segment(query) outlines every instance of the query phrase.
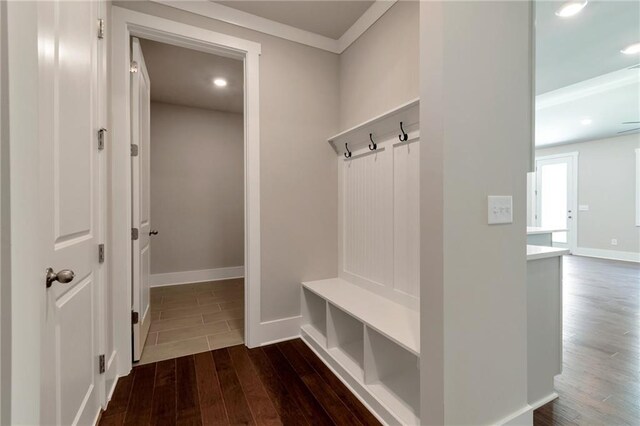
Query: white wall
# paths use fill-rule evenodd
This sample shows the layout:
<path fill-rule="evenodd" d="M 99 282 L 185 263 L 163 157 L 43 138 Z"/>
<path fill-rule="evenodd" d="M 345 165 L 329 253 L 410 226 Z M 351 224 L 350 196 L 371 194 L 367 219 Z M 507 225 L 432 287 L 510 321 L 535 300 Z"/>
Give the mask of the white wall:
<path fill-rule="evenodd" d="M 531 49 L 531 5 L 527 2 L 422 2 L 420 14 L 421 40 L 421 226 L 421 409 L 423 424 L 496 424 L 527 409 L 526 285 L 526 175 L 530 162 L 532 94 Z M 514 223 L 505 225 L 487 225 L 487 195 L 513 195 Z M 531 424 L 531 414 L 526 414 L 520 424 Z"/>
<path fill-rule="evenodd" d="M 536 157 L 571 152 L 578 152 L 578 205 L 589 205 L 589 211 L 578 211 L 578 254 L 581 249 L 611 251 L 640 254 L 640 229 L 635 222 L 636 207 L 635 182 L 636 170 L 635 149 L 640 148 L 640 134 L 631 134 L 611 138 L 536 149 Z M 611 245 L 611 239 L 617 239 L 618 246 Z"/>
<path fill-rule="evenodd" d="M 7 74 L 6 70 L 7 64 L 7 44 L 6 3 L 2 2 L 0 6 L 0 318 L 3 318 L 0 328 L 0 424 L 7 424 L 11 421 L 8 415 L 9 410 L 7 398 L 3 398 L 3 395 L 8 395 L 10 391 L 8 376 L 10 372 L 9 355 L 10 342 L 9 338 L 10 326 L 10 315 L 4 314 L 10 311 L 10 305 L 6 303 L 10 299 L 8 273 L 8 249 L 9 244 L 8 235 L 8 182 L 6 172 L 8 168 L 7 156 L 8 142 L 8 105 L 6 93 L 7 89 Z"/>
<path fill-rule="evenodd" d="M 419 1 L 398 1 L 373 25 L 340 55 L 340 129 L 345 130 L 419 96 Z"/>
<path fill-rule="evenodd" d="M 3 205 L 3 223 L 10 216 L 11 233 L 19 237 L 11 240 L 10 245 L 3 239 L 3 254 L 8 250 L 11 261 L 10 272 L 3 268 L 2 286 L 9 286 L 9 301 L 3 301 L 3 307 L 10 306 L 10 315 L 4 308 L 2 322 L 3 331 L 10 329 L 9 359 L 2 358 L 10 363 L 9 377 L 3 376 L 2 382 L 4 399 L 2 410 L 3 420 L 10 418 L 5 424 L 40 424 L 40 394 L 33 391 L 40 388 L 41 347 L 40 320 L 45 304 L 42 276 L 43 266 L 39 254 L 32 249 L 39 247 L 38 233 L 34 231 L 34 225 L 39 223 L 39 209 L 37 160 L 39 155 L 39 144 L 37 122 L 33 115 L 38 109 L 38 49 L 37 38 L 38 6 L 36 2 L 8 2 L 4 9 L 7 13 L 7 54 L 6 58 L 8 78 L 7 87 L 8 96 L 3 94 L 3 101 L 8 103 L 10 112 L 8 119 L 8 140 L 3 137 L 2 146 L 4 154 L 8 144 L 11 168 L 2 170 L 2 187 L 4 191 L 10 186 L 9 205 Z M 10 392 L 6 392 L 5 385 L 10 387 Z"/>
<path fill-rule="evenodd" d="M 298 316 L 300 312 L 300 282 L 337 276 L 337 165 L 334 152 L 325 139 L 337 132 L 339 103 L 338 92 L 338 56 L 331 53 L 148 1 L 120 1 L 115 5 L 218 32 L 261 43 L 260 70 L 261 214 L 261 255 L 262 271 L 261 308 L 262 322 Z"/>
<path fill-rule="evenodd" d="M 228 113 L 155 102 L 151 102 L 151 227 L 160 233 L 151 237 L 151 273 L 156 274 L 244 266 L 244 124 L 242 114 Z"/>

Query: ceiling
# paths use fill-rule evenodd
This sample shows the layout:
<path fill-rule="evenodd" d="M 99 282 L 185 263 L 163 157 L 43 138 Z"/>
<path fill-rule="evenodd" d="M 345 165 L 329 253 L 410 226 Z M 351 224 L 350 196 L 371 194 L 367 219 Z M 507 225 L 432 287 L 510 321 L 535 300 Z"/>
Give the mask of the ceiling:
<path fill-rule="evenodd" d="M 227 112 L 242 113 L 244 103 L 243 88 L 244 82 L 242 61 L 153 41 L 141 39 L 141 45 L 151 84 L 151 100 L 154 101 Z M 225 87 L 221 88 L 214 86 L 213 80 L 220 77 L 226 79 L 229 84 Z"/>
<path fill-rule="evenodd" d="M 264 18 L 334 39 L 339 39 L 375 1 L 353 1 L 274 1 L 270 0 L 254 1 L 237 1 L 214 1 L 217 3 Z"/>
<path fill-rule="evenodd" d="M 640 63 L 640 55 L 623 55 L 620 50 L 633 43 L 640 42 L 640 2 L 630 1 L 601 1 L 591 0 L 579 14 L 569 18 L 560 18 L 554 14 L 565 1 L 536 1 L 536 145 L 563 143 L 611 137 L 630 133 L 625 131 L 638 126 L 621 123 L 640 120 L 640 69 L 629 69 Z M 581 124 L 586 119 L 592 120 L 590 125 Z"/>

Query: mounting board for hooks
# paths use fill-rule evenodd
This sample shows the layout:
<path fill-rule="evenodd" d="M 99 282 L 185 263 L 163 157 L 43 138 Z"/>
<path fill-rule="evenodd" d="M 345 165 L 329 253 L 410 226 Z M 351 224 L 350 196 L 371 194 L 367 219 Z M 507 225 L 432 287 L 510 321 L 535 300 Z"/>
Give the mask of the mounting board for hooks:
<path fill-rule="evenodd" d="M 369 133 L 373 134 L 373 139 L 378 143 L 401 135 L 400 122 L 403 122 L 404 129 L 408 134 L 413 130 L 417 129 L 419 122 L 419 97 L 391 110 L 340 133 L 328 139 L 328 141 L 333 147 L 336 152 L 341 155 L 345 153 L 345 143 L 347 143 L 350 151 L 355 151 L 364 147 L 371 143 Z"/>

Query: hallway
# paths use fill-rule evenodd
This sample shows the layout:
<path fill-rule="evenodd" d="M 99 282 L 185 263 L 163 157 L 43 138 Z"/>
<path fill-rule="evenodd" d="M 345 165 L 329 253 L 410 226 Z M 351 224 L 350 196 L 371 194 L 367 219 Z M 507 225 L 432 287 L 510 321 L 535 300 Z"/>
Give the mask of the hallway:
<path fill-rule="evenodd" d="M 108 408 L 102 415 L 99 424 L 103 426 L 118 425 L 226 424 L 275 425 L 376 425 L 380 424 L 359 401 L 333 374 L 299 338 L 292 341 L 251 349 L 241 345 L 135 367 L 129 375 L 120 379 Z"/>
<path fill-rule="evenodd" d="M 555 425 L 637 425 L 640 418 L 640 350 L 639 334 L 640 296 L 640 264 L 574 256 L 564 256 L 564 321 L 563 373 L 554 380 L 560 397 L 535 411 L 534 424 L 538 426 Z"/>

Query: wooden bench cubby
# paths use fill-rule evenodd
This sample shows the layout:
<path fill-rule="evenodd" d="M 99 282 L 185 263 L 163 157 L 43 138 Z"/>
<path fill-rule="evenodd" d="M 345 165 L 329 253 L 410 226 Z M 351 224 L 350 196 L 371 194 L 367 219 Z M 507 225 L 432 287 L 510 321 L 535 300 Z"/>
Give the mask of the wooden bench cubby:
<path fill-rule="evenodd" d="M 380 420 L 387 424 L 419 425 L 419 313 L 341 279 L 337 278 L 326 280 L 302 283 L 302 338 L 355 394 L 363 401 Z"/>

